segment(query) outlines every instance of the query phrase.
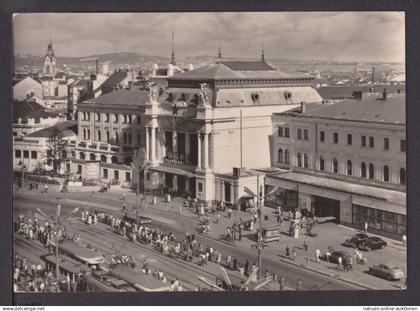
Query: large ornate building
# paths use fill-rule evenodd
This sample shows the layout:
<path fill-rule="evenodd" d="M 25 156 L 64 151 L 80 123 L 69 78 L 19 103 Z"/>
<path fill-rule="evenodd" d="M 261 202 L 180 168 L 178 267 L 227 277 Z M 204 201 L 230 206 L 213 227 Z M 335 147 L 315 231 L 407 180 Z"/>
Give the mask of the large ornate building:
<path fill-rule="evenodd" d="M 151 90 L 144 116 L 146 131 L 145 139 L 147 164 L 145 185 L 149 189 L 165 188 L 170 191 L 185 192 L 204 201 L 213 202 L 223 201 L 228 205 L 236 205 L 245 194 L 243 186 L 256 190 L 258 182 L 262 186 L 265 170 L 271 167 L 270 152 L 270 139 L 272 132 L 271 118 L 273 113 L 279 113 L 298 106 L 301 102 L 319 103 L 323 100 L 311 86 L 313 78 L 302 74 L 291 74 L 276 69 L 262 59 L 261 61 L 243 62 L 220 62 L 211 65 L 168 77 L 168 88 L 160 96 L 157 90 Z"/>

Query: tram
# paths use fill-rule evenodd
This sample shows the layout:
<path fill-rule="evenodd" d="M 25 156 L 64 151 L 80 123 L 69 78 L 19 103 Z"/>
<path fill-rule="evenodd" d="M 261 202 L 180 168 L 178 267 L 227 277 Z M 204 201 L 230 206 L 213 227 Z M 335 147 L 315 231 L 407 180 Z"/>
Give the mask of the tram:
<path fill-rule="evenodd" d="M 66 256 L 74 259 L 84 264 L 89 267 L 96 268 L 101 264 L 105 262 L 105 258 L 101 255 L 90 249 L 83 247 L 71 240 L 66 240 L 61 242 L 60 242 L 58 246 L 60 254 L 62 254 Z"/>

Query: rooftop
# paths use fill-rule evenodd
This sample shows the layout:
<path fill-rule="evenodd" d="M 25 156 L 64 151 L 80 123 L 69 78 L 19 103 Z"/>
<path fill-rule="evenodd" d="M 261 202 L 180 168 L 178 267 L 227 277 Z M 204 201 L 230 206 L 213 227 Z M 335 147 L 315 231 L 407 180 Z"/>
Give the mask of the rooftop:
<path fill-rule="evenodd" d="M 199 68 L 172 76 L 167 80 L 218 80 L 241 79 L 268 79 L 291 78 L 311 78 L 310 76 L 300 73 L 292 73 L 278 70 L 264 62 L 258 61 L 246 62 L 242 61 L 240 62 L 230 61 L 228 62 L 223 62 L 216 64 L 207 65 Z"/>
<path fill-rule="evenodd" d="M 387 99 L 384 100 L 376 94 L 373 94 L 362 100 L 354 99 L 348 99 L 332 104 L 322 104 L 306 105 L 306 113 L 300 113 L 300 108 L 291 112 L 281 113 L 291 115 L 307 117 L 312 117 L 350 121 L 355 121 L 381 123 L 406 124 L 405 106 L 406 102 L 406 98 L 405 94 L 400 94 L 388 95 Z"/>
<path fill-rule="evenodd" d="M 53 136 L 55 134 L 61 134 L 63 138 L 64 137 L 67 137 L 76 135 L 77 131 L 77 121 L 66 121 L 68 122 L 64 122 L 58 123 L 50 127 L 42 129 L 32 133 L 28 134 L 27 137 L 36 137 L 49 138 Z"/>
<path fill-rule="evenodd" d="M 348 86 L 331 86 L 321 87 L 317 89 L 318 92 L 322 98 L 326 100 L 339 99 L 351 98 L 353 96 L 353 92 L 357 91 L 361 91 L 367 93 L 372 89 L 373 92 L 382 92 L 386 88 L 388 93 L 397 93 L 397 90 L 400 90 L 401 93 L 405 93 L 406 85 L 404 84 L 395 84 L 391 85 L 381 84 L 376 85 L 370 85 Z"/>
<path fill-rule="evenodd" d="M 109 87 L 115 87 L 119 85 L 123 80 L 127 78 L 128 75 L 126 71 L 118 70 L 120 71 L 115 71 L 113 74 L 112 72 L 111 76 L 101 85 Z"/>
<path fill-rule="evenodd" d="M 13 105 L 13 122 L 17 122 L 19 118 L 23 121 L 32 118 L 37 122 L 42 118 L 47 118 L 49 117 L 54 118 L 59 115 L 56 113 L 48 112 L 44 107 L 39 104 L 35 102 L 21 102 L 15 101 Z"/>
<path fill-rule="evenodd" d="M 111 105 L 128 106 L 143 106 L 148 101 L 148 97 L 145 91 L 135 90 L 130 90 L 122 89 L 113 92 L 102 95 L 96 98 L 90 99 L 83 102 L 82 105 L 85 104 Z"/>

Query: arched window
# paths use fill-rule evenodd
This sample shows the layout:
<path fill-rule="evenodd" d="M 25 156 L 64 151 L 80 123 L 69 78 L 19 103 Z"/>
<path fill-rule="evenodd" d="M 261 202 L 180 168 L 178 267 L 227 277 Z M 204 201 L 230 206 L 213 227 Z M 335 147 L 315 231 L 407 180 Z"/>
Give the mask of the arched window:
<path fill-rule="evenodd" d="M 107 142 L 110 142 L 110 135 L 109 131 L 106 131 L 106 136 Z"/>
<path fill-rule="evenodd" d="M 111 159 L 111 162 L 114 163 L 118 163 L 118 158 L 115 156 L 114 155 Z"/>
<path fill-rule="evenodd" d="M 290 162 L 290 155 L 288 149 L 286 149 L 285 152 L 285 163 L 289 164 Z"/>
<path fill-rule="evenodd" d="M 297 165 L 298 167 L 302 167 L 302 157 L 301 153 L 298 153 L 297 156 Z"/>
<path fill-rule="evenodd" d="M 374 172 L 375 174 L 374 170 L 374 166 L 371 162 L 369 165 L 369 179 L 374 179 Z"/>
<path fill-rule="evenodd" d="M 351 177 L 352 173 L 352 169 L 353 169 L 352 165 L 352 161 L 350 160 L 348 160 L 347 163 L 347 175 L 350 175 Z"/>
<path fill-rule="evenodd" d="M 86 129 L 83 129 L 83 139 L 86 139 Z"/>
<path fill-rule="evenodd" d="M 383 179 L 385 182 L 389 182 L 389 168 L 386 164 L 383 168 Z"/>
<path fill-rule="evenodd" d="M 366 165 L 363 161 L 361 164 L 361 176 L 362 178 L 366 178 L 367 177 L 366 170 Z"/>
<path fill-rule="evenodd" d="M 338 162 L 337 158 L 334 158 L 333 161 L 333 171 L 334 173 L 338 173 Z"/>
<path fill-rule="evenodd" d="M 97 137 L 98 141 L 101 141 L 101 132 L 99 129 L 97 132 Z"/>
<path fill-rule="evenodd" d="M 308 161 L 308 156 L 305 152 L 304 157 L 304 167 L 307 168 L 308 168 L 308 164 L 309 160 Z"/>
<path fill-rule="evenodd" d="M 106 163 L 107 159 L 105 155 L 101 155 L 100 158 L 101 162 L 102 162 Z"/>
<path fill-rule="evenodd" d="M 322 171 L 326 170 L 325 169 L 325 161 L 323 157 L 321 156 L 320 155 L 319 165 L 319 169 Z"/>
<path fill-rule="evenodd" d="M 119 138 L 117 130 L 115 133 L 115 143 L 118 144 L 119 142 Z"/>
<path fill-rule="evenodd" d="M 85 158 L 85 154 L 82 152 L 80 152 L 79 157 L 80 155 L 80 159 L 84 160 Z"/>
<path fill-rule="evenodd" d="M 405 185 L 406 183 L 406 169 L 404 168 L 400 168 L 400 183 L 401 185 Z"/>
<path fill-rule="evenodd" d="M 87 138 L 89 141 L 90 137 L 90 131 L 91 130 L 87 129 Z"/>
<path fill-rule="evenodd" d="M 280 148 L 278 151 L 278 162 L 282 163 L 283 161 L 283 150 Z"/>
<path fill-rule="evenodd" d="M 91 161 L 95 161 L 96 159 L 96 158 L 95 154 L 91 153 L 89 158 Z"/>

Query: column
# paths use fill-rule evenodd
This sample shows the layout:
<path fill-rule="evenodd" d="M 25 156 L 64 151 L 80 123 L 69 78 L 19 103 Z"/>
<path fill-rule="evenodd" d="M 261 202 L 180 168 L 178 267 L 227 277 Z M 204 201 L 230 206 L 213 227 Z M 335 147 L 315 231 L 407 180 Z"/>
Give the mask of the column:
<path fill-rule="evenodd" d="M 197 147 L 198 154 L 197 158 L 198 158 L 197 168 L 201 169 L 201 153 L 202 149 L 201 144 L 201 135 L 200 131 L 197 135 L 198 141 L 198 149 Z"/>
<path fill-rule="evenodd" d="M 146 160 L 149 160 L 150 158 L 150 151 L 149 134 L 149 129 L 148 127 L 144 128 L 146 129 L 146 133 L 145 137 L 146 141 L 145 146 L 146 150 L 145 154 Z"/>
<path fill-rule="evenodd" d="M 190 161 L 190 133 L 185 133 L 185 151 L 186 163 L 188 164 Z"/>
<path fill-rule="evenodd" d="M 151 160 L 152 162 L 155 161 L 156 157 L 156 128 L 152 128 L 151 131 Z"/>
<path fill-rule="evenodd" d="M 204 142 L 203 147 L 204 151 L 204 168 L 207 169 L 209 168 L 209 135 L 208 133 L 204 133 Z"/>

